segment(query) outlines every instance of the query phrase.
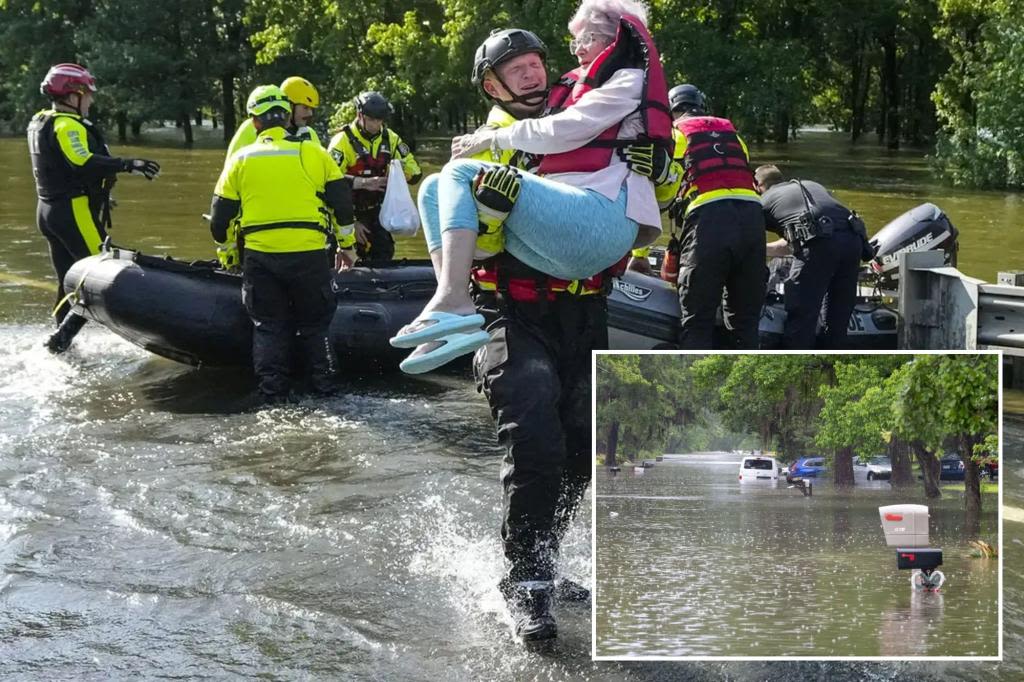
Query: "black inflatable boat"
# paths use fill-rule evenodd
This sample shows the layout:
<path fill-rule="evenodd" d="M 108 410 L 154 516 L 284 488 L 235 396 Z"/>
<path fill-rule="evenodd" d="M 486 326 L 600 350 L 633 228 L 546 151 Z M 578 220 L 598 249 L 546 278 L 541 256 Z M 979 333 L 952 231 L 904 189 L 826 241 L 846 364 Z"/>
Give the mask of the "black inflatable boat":
<path fill-rule="evenodd" d="M 241 304 L 241 277 L 218 270 L 209 262 L 188 263 L 167 258 L 158 258 L 110 246 L 102 253 L 77 262 L 65 277 L 65 289 L 78 291 L 77 310 L 120 336 L 156 354 L 191 365 L 226 366 L 251 364 L 251 324 Z M 340 358 L 394 367 L 409 351 L 391 348 L 387 340 L 417 315 L 437 285 L 428 261 L 403 261 L 376 267 L 360 266 L 334 276 L 338 308 L 330 327 L 330 338 Z M 948 264 L 956 265 L 957 232 L 939 208 L 925 203 L 891 222 L 871 239 L 878 245 L 878 257 L 865 267 L 863 283 L 869 285 L 850 319 L 849 349 L 895 349 L 899 314 L 883 303 L 883 295 L 895 286 L 896 254 L 904 251 L 938 249 L 946 252 Z M 620 350 L 667 349 L 676 347 L 680 310 L 675 287 L 657 278 L 630 272 L 614 282 L 608 302 L 610 346 Z M 779 344 L 785 318 L 780 281 L 771 285 L 760 323 L 761 347 L 772 348 Z"/>
<path fill-rule="evenodd" d="M 197 366 L 230 366 L 251 364 L 252 325 L 241 303 L 241 276 L 215 269 L 213 262 L 188 263 L 167 258 L 158 258 L 112 246 L 102 253 L 77 262 L 65 277 L 65 287 L 78 290 L 77 310 L 125 339 L 163 357 Z M 405 262 L 387 267 L 359 267 L 334 275 L 337 309 L 330 328 L 330 337 L 339 357 L 395 366 L 409 351 L 392 348 L 387 340 L 416 316 L 437 287 L 433 271 L 427 261 Z"/>

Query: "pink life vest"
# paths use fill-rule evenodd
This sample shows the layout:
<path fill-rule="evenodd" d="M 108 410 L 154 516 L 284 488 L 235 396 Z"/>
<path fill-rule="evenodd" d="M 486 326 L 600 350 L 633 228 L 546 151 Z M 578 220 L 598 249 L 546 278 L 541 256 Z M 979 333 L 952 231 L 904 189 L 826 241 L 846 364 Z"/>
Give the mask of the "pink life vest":
<path fill-rule="evenodd" d="M 658 52 L 648 31 L 639 19 L 631 15 L 622 15 L 615 40 L 596 57 L 583 74 L 581 66 L 565 74 L 550 91 L 546 113 L 557 113 L 575 105 L 585 93 L 604 84 L 617 70 L 625 68 L 643 68 L 644 80 L 639 111 L 643 119 L 644 134 L 638 139 L 618 139 L 621 121 L 604 131 L 593 140 L 578 148 L 567 152 L 544 155 L 538 170 L 539 174 L 571 172 L 592 172 L 607 167 L 611 162 L 613 151 L 637 142 L 652 142 L 672 153 L 673 149 L 671 111 L 668 103 L 667 84 Z"/>

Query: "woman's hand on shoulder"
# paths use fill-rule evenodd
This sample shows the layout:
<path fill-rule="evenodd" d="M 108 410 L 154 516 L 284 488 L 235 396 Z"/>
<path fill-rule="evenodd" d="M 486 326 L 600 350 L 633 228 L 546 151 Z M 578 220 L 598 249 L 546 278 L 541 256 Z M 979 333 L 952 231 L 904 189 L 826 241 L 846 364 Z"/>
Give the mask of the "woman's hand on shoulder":
<path fill-rule="evenodd" d="M 492 129 L 481 129 L 471 134 L 460 136 L 453 138 L 451 146 L 451 159 L 467 158 L 474 155 L 491 147 L 495 136 L 495 131 Z"/>

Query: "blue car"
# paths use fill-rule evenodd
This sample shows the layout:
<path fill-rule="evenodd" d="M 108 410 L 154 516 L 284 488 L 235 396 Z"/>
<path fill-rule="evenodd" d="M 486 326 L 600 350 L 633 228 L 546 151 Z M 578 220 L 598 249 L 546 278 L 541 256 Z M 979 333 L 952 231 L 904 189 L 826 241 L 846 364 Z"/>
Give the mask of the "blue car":
<path fill-rule="evenodd" d="M 823 457 L 802 457 L 793 462 L 789 468 L 789 476 L 795 478 L 807 478 L 816 477 L 826 470 L 825 461 Z"/>
<path fill-rule="evenodd" d="M 940 480 L 957 480 L 962 481 L 965 477 L 965 472 L 964 463 L 958 455 L 954 454 L 950 454 L 943 457 L 940 461 Z"/>

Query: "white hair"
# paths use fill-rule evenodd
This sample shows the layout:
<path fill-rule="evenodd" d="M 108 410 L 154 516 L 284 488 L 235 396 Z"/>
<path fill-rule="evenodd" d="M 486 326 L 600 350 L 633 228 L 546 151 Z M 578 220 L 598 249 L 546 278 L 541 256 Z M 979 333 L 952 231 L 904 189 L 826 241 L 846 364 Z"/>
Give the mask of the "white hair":
<path fill-rule="evenodd" d="M 579 6 L 568 24 L 569 31 L 574 35 L 578 35 L 588 28 L 595 33 L 614 37 L 617 33 L 619 21 L 624 14 L 634 15 L 647 27 L 648 8 L 646 3 L 641 0 L 582 0 Z"/>

